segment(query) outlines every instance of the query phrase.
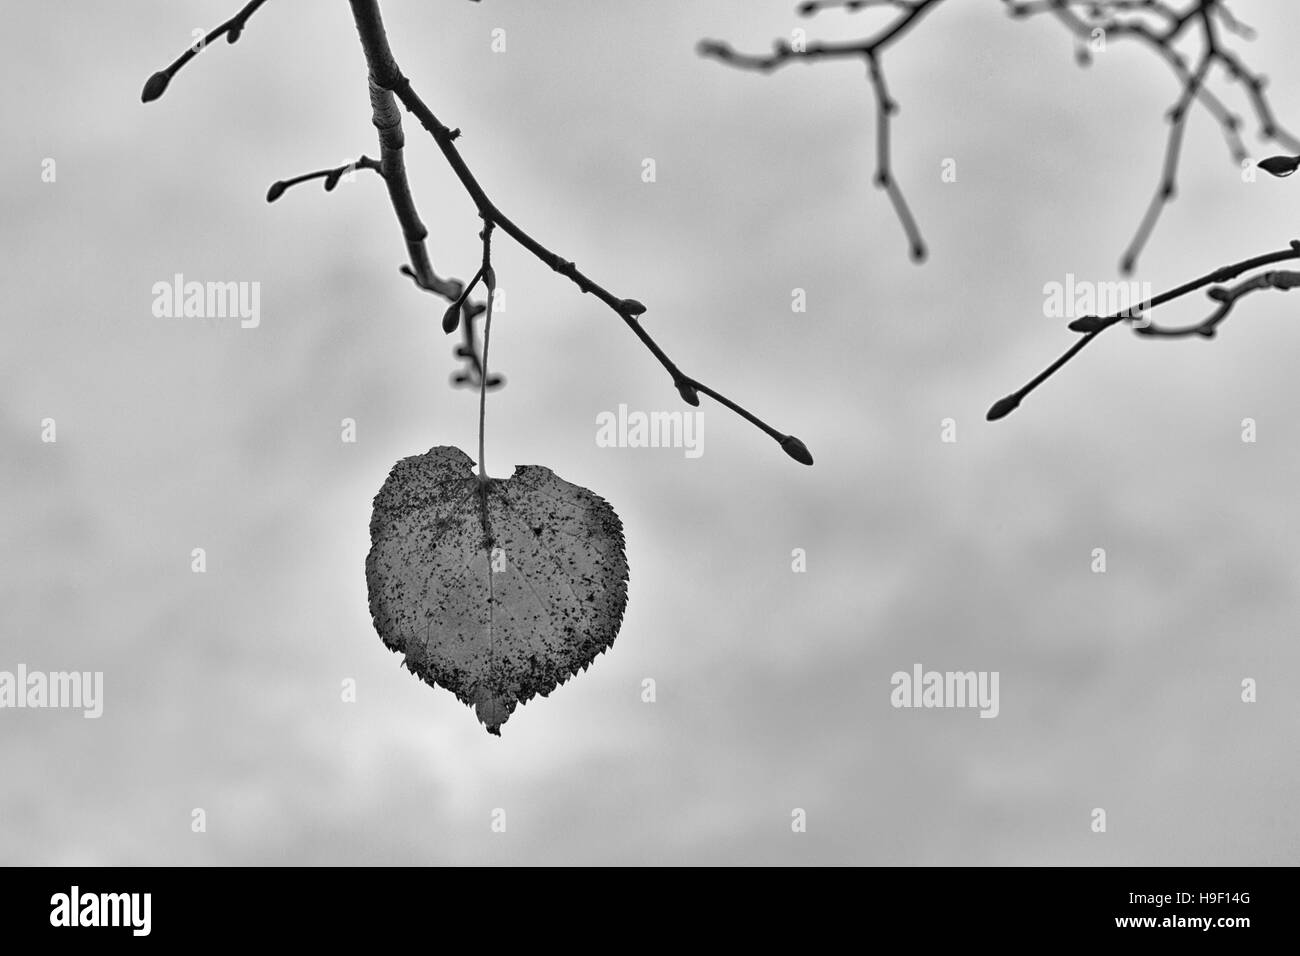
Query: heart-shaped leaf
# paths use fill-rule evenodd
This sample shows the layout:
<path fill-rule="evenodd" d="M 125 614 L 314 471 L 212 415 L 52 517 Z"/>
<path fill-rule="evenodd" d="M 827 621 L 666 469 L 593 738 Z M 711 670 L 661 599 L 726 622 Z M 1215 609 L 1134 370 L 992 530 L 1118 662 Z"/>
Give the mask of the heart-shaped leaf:
<path fill-rule="evenodd" d="M 509 480 L 479 481 L 470 458 L 458 448 L 444 446 L 397 462 L 375 499 L 370 529 L 372 546 L 366 564 L 370 608 L 376 629 L 388 648 L 404 653 L 406 667 L 431 685 L 443 687 L 474 708 L 478 719 L 495 735 L 519 703 L 548 694 L 613 644 L 626 606 L 628 572 L 621 521 L 607 501 L 540 466 L 519 466 Z"/>

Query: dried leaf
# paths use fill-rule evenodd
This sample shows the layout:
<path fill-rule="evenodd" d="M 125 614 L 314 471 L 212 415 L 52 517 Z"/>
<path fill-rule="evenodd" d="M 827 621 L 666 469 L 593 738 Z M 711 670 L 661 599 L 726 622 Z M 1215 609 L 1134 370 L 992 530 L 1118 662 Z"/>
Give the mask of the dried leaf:
<path fill-rule="evenodd" d="M 388 648 L 405 654 L 405 666 L 428 683 L 452 691 L 494 735 L 517 706 L 538 694 L 545 696 L 613 644 L 627 603 L 627 567 L 621 521 L 610 505 L 594 493 L 562 480 L 544 466 L 519 466 L 511 478 L 480 483 L 470 458 L 458 448 L 444 446 L 397 462 L 375 499 L 371 523 L 372 546 L 366 564 L 371 614 L 377 631 Z"/>

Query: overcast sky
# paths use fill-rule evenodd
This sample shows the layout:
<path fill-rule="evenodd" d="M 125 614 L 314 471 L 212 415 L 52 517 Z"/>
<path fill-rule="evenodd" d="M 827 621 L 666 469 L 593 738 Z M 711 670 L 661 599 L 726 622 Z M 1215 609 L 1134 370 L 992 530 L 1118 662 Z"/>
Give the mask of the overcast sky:
<path fill-rule="evenodd" d="M 802 468 L 743 420 L 706 401 L 703 451 L 597 447 L 602 411 L 683 409 L 669 378 L 613 314 L 500 237 L 495 265 L 509 305 L 494 327 L 491 363 L 509 382 L 488 400 L 488 468 L 538 463 L 608 499 L 624 520 L 630 573 L 628 613 L 614 647 L 560 691 L 519 708 L 496 739 L 450 693 L 420 684 L 380 642 L 369 617 L 364 571 L 371 501 L 395 460 L 444 444 L 477 451 L 477 395 L 447 387 L 456 366 L 437 303 L 397 274 L 405 248 L 380 182 L 368 173 L 328 194 L 309 183 L 266 205 L 270 182 L 377 151 L 361 51 L 346 3 L 271 0 L 234 47 L 215 43 L 149 107 L 138 102 L 143 81 L 238 5 L 212 0 L 12 5 L 1 33 L 4 347 L 0 351 L 0 669 L 103 671 L 103 717 L 53 710 L 0 710 L 0 863 L 706 863 L 1233 864 L 1299 862 L 1296 743 L 1300 722 L 1300 435 L 1296 301 L 1277 292 L 1255 295 L 1213 340 L 1146 341 L 1113 329 L 1006 421 L 986 424 L 983 412 L 1074 341 L 1061 320 L 1043 316 L 1045 283 L 1109 280 L 1156 182 L 1176 81 L 1149 51 L 1117 42 L 1082 71 L 1059 23 L 1009 20 L 995 0 L 944 3 L 884 58 L 901 111 L 894 126 L 895 167 L 932 251 L 917 267 L 873 175 L 872 98 L 859 64 L 796 65 L 766 77 L 699 59 L 693 45 L 708 36 L 760 51 L 801 24 L 815 36 L 849 38 L 882 21 L 836 14 L 801 22 L 790 0 L 442 0 L 383 4 L 397 58 L 501 209 L 615 293 L 646 302 L 645 325 L 683 368 L 809 444 L 818 463 Z M 1178 198 L 1162 219 L 1136 277 L 1158 290 L 1299 237 L 1300 183 L 1266 178 L 1246 184 L 1207 114 L 1189 123 Z M 408 123 L 408 167 L 438 269 L 464 278 L 478 264 L 475 211 L 430 140 Z M 1278 115 L 1300 128 L 1299 12 L 1284 4 L 1238 3 L 1260 38 L 1229 41 L 1269 76 Z M 999 672 L 1000 714 L 892 708 L 890 675 L 913 668 Z M 154 283 L 185 279 L 260 283 L 260 325 L 154 316 Z M 1258 681 L 1258 703 L 1241 702 L 1244 679 Z M 340 441 L 342 419 L 357 421 L 357 442 Z"/>

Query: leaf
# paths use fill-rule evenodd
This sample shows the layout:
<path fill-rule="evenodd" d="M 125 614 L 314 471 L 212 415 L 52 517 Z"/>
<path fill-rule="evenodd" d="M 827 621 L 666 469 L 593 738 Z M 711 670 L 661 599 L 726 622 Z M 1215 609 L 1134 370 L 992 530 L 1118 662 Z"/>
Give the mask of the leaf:
<path fill-rule="evenodd" d="M 473 708 L 490 733 L 496 734 L 518 704 L 549 693 L 613 645 L 626 607 L 628 572 L 621 521 L 607 501 L 540 466 L 518 466 L 511 478 L 481 483 L 468 456 L 458 448 L 442 446 L 397 462 L 375 499 L 366 569 L 372 620 L 386 646 L 405 655 L 404 666 L 431 685 L 444 687 Z"/>

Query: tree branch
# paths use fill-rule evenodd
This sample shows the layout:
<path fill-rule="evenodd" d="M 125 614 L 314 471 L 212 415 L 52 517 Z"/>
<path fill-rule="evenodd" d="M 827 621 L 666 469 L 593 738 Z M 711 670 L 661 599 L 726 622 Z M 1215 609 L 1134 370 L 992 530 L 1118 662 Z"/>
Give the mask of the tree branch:
<path fill-rule="evenodd" d="M 1233 52 L 1224 47 L 1216 29 L 1216 16 L 1236 34 L 1250 36 L 1226 8 L 1227 0 L 1194 0 L 1181 10 L 1157 0 L 1003 0 L 1009 14 L 1018 19 L 1049 11 L 1083 43 L 1100 29 L 1106 39 L 1133 39 L 1151 48 L 1174 70 L 1182 91 L 1168 114 L 1170 125 L 1161 172 L 1152 198 L 1121 260 L 1121 272 L 1131 274 L 1166 205 L 1173 200 L 1187 115 L 1194 102 L 1200 102 L 1220 126 L 1235 163 L 1246 160 L 1246 151 L 1240 135 L 1241 119 L 1205 87 L 1209 72 L 1216 64 L 1225 70 L 1229 77 L 1244 84 L 1258 120 L 1260 136 L 1288 148 L 1300 150 L 1300 143 L 1277 123 L 1264 92 L 1264 78 L 1251 72 Z M 1195 71 L 1188 71 L 1184 56 L 1177 51 L 1176 44 L 1194 35 L 1199 40 L 1200 52 Z"/>
<path fill-rule="evenodd" d="M 308 173 L 286 180 L 279 180 L 272 184 L 267 193 L 267 202 L 272 203 L 281 197 L 287 189 L 299 184 L 323 177 L 325 191 L 332 191 L 344 175 L 361 168 L 373 170 L 383 176 L 382 165 L 377 161 L 363 154 L 355 162 L 338 167 Z"/>
<path fill-rule="evenodd" d="M 1106 317 L 1089 316 L 1071 321 L 1069 329 L 1085 334 L 1059 358 L 1019 390 L 993 403 L 985 418 L 990 421 L 1001 419 L 1016 409 L 1025 397 L 1050 378 L 1107 328 L 1124 321 L 1133 321 L 1149 310 L 1175 300 L 1209 285 L 1216 285 L 1206 293 L 1210 298 L 1220 303 L 1219 309 L 1201 323 L 1184 328 L 1157 327 L 1147 323 L 1133 326 L 1136 332 L 1151 336 L 1179 336 L 1197 334 L 1211 338 L 1216 328 L 1227 316 L 1232 307 L 1246 294 L 1264 288 L 1289 289 L 1299 284 L 1300 274 L 1289 272 L 1269 272 L 1251 279 L 1234 288 L 1227 288 L 1220 285 L 1248 272 L 1287 260 L 1300 259 L 1300 240 L 1292 240 L 1288 249 L 1261 255 L 1224 267 L 1158 295 L 1130 308 Z"/>
<path fill-rule="evenodd" d="M 317 178 L 325 178 L 325 190 L 330 192 L 351 168 L 368 168 L 380 173 L 386 184 L 407 248 L 410 264 L 402 267 L 401 272 L 411 278 L 420 289 L 460 302 L 466 319 L 464 343 L 455 349 L 455 356 L 466 361 L 466 368 L 452 376 L 452 385 L 495 390 L 505 383 L 500 374 L 484 378 L 478 343 L 473 330 L 473 320 L 484 312 L 483 304 L 464 301 L 461 283 L 453 279 L 443 279 L 434 272 L 425 244 L 427 231 L 415 207 L 403 158 L 404 139 L 400 111 L 391 93 L 372 84 L 370 90 L 373 123 L 378 132 L 382 158 L 378 162 L 363 155 L 355 164 L 274 182 L 267 192 L 267 202 L 274 202 L 291 186 Z M 267 0 L 252 0 L 236 15 L 186 51 L 168 68 L 153 75 L 145 85 L 141 100 L 146 103 L 157 99 L 164 93 L 171 78 L 214 39 L 225 34 L 231 44 L 239 38 L 249 18 Z"/>
<path fill-rule="evenodd" d="M 1207 338 L 1215 337 L 1218 327 L 1229 315 L 1239 300 L 1250 293 L 1266 289 L 1288 291 L 1300 284 L 1300 272 L 1288 270 L 1268 270 L 1231 287 L 1217 286 L 1207 289 L 1207 296 L 1220 304 L 1213 312 L 1198 324 L 1180 327 L 1159 326 L 1153 323 L 1134 327 L 1135 332 L 1142 335 L 1172 337 L 1198 335 Z"/>
<path fill-rule="evenodd" d="M 802 16 L 811 16 L 826 8 L 839 7 L 854 12 L 864 9 L 890 7 L 897 11 L 897 17 L 878 33 L 864 40 L 846 43 L 814 43 L 798 48 L 785 40 L 775 41 L 771 55 L 752 55 L 739 53 L 727 43 L 715 40 L 702 40 L 697 48 L 700 55 L 738 68 L 767 73 L 796 60 L 807 62 L 838 59 L 860 59 L 866 62 L 868 79 L 872 87 L 876 108 L 877 167 L 874 179 L 875 184 L 886 191 L 908 241 L 912 261 L 923 262 L 927 254 L 923 238 L 906 202 L 892 170 L 891 121 L 900 107 L 889 94 L 880 60 L 885 49 L 915 25 L 926 12 L 943 0 L 809 0 L 797 8 Z"/>
<path fill-rule="evenodd" d="M 773 428 L 744 409 L 681 371 L 641 325 L 638 318 L 647 310 L 638 300 L 615 296 L 592 280 L 574 264 L 548 249 L 506 216 L 490 199 L 471 171 L 455 144 L 460 132 L 444 125 L 417 94 L 399 68 L 390 48 L 377 0 L 349 0 L 370 68 L 372 89 L 393 95 L 428 131 L 485 222 L 498 228 L 554 271 L 570 279 L 584 293 L 596 296 L 616 313 L 651 352 L 670 375 L 682 398 L 691 405 L 698 405 L 701 391 L 739 414 L 776 440 L 791 457 L 805 464 L 812 464 L 812 457 L 802 442 Z"/>
<path fill-rule="evenodd" d="M 187 63 L 201 52 L 214 40 L 224 35 L 230 44 L 234 44 L 239 39 L 248 20 L 267 0 L 251 0 L 240 12 L 211 32 L 202 40 L 192 45 L 167 68 L 152 75 L 143 88 L 141 99 L 145 103 L 158 99 L 166 90 L 171 80 Z"/>
<path fill-rule="evenodd" d="M 377 4 L 370 10 L 359 11 L 354 3 L 353 12 L 367 62 L 369 91 L 372 108 L 372 122 L 378 133 L 381 150 L 381 170 L 387 183 L 391 202 L 406 243 L 409 261 L 400 271 L 412 280 L 418 288 L 435 294 L 456 304 L 457 318 L 464 317 L 464 342 L 455 348 L 455 356 L 466 361 L 465 369 L 452 375 L 451 384 L 482 390 L 497 390 L 505 381 L 501 375 L 487 376 L 473 327 L 474 319 L 485 312 L 485 305 L 468 300 L 473 283 L 467 288 L 455 279 L 440 277 L 434 270 L 426 245 L 428 231 L 416 209 L 404 161 L 405 139 L 401 111 L 392 90 L 384 84 L 395 75 L 400 75 L 384 30 Z M 455 327 L 444 322 L 444 329 L 450 333 Z"/>
<path fill-rule="evenodd" d="M 1215 65 L 1243 84 L 1258 121 L 1261 135 L 1289 149 L 1300 150 L 1300 142 L 1278 124 L 1264 91 L 1264 78 L 1248 69 L 1219 39 L 1218 25 L 1247 40 L 1254 35 L 1228 11 L 1227 0 L 1191 0 L 1180 9 L 1170 0 L 1000 0 L 1011 17 L 1024 18 L 1049 12 L 1075 36 L 1077 57 L 1085 66 L 1091 59 L 1088 45 L 1098 29 L 1107 38 L 1130 38 L 1147 46 L 1172 68 L 1181 87 L 1180 94 L 1168 115 L 1170 126 L 1157 187 L 1121 260 L 1121 271 L 1131 274 L 1166 205 L 1173 200 L 1187 117 L 1194 103 L 1200 103 L 1219 125 L 1235 162 L 1241 163 L 1248 157 L 1240 132 L 1242 121 L 1205 84 Z M 806 0 L 796 8 L 805 18 L 833 8 L 847 11 L 890 10 L 894 17 L 880 32 L 859 41 L 795 45 L 786 40 L 777 40 L 770 55 L 740 54 L 724 41 L 706 40 L 699 44 L 700 55 L 740 68 L 769 74 L 789 62 L 865 58 L 877 105 L 877 185 L 886 190 L 909 242 L 913 259 L 924 259 L 925 247 L 891 169 L 890 118 L 898 107 L 888 93 L 878 59 L 886 46 L 905 34 L 926 12 L 943 0 Z M 1199 38 L 1201 49 L 1196 69 L 1191 71 L 1176 45 L 1189 36 Z"/>
<path fill-rule="evenodd" d="M 388 42 L 377 0 L 349 0 L 368 66 L 372 121 L 378 132 L 382 158 L 377 162 L 364 157 L 355 164 L 273 183 L 266 198 L 273 203 L 291 185 L 322 177 L 329 191 L 349 169 L 358 166 L 375 169 L 384 179 L 407 246 L 410 263 L 400 270 L 420 287 L 452 302 L 444 318 L 444 329 L 449 333 L 459 326 L 464 327 L 464 343 L 456 348 L 456 356 L 467 361 L 467 369 L 453 376 L 453 384 L 478 386 L 482 404 L 487 390 L 500 386 L 504 379 L 487 371 L 488 327 L 485 319 L 483 352 L 480 358 L 472 320 L 482 313 L 490 317 L 490 307 L 469 301 L 468 294 L 480 280 L 487 284 L 490 299 L 496 283 L 488 262 L 488 240 L 497 227 L 557 273 L 569 278 L 584 293 L 592 294 L 613 309 L 668 372 L 684 401 L 698 407 L 702 392 L 743 417 L 777 441 L 788 455 L 807 466 L 814 462 L 806 446 L 794 436 L 783 434 L 734 402 L 681 371 L 638 321 L 647 308 L 635 299 L 617 297 L 593 281 L 574 264 L 543 246 L 494 205 L 478 182 L 454 144 L 461 131 L 447 128 L 413 90 L 408 79 L 401 73 Z M 399 104 L 414 114 L 429 132 L 484 220 L 484 266 L 468 287 L 454 279 L 443 279 L 434 272 L 425 243 L 428 232 L 416 209 L 405 167 L 403 152 L 405 143 Z M 146 83 L 141 99 L 146 103 L 161 97 L 172 77 L 211 40 L 224 34 L 232 44 L 238 39 L 248 19 L 266 0 L 252 0 L 236 15 Z"/>
<path fill-rule="evenodd" d="M 405 167 L 404 154 L 405 140 L 400 110 L 387 81 L 397 70 L 387 43 L 362 43 L 369 71 L 369 87 L 373 124 L 378 132 L 381 149 L 381 164 L 392 204 L 402 229 L 410 261 L 409 274 L 419 287 L 448 299 L 457 299 L 463 290 L 459 282 L 440 278 L 434 271 L 425 243 L 428 232 L 416 209 Z M 354 18 L 364 41 L 367 31 L 374 33 L 374 24 L 364 21 L 353 3 Z M 377 6 L 373 14 L 377 22 L 379 16 Z M 382 35 L 382 22 L 377 27 Z"/>

